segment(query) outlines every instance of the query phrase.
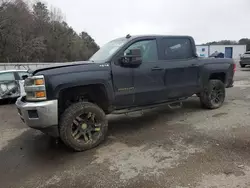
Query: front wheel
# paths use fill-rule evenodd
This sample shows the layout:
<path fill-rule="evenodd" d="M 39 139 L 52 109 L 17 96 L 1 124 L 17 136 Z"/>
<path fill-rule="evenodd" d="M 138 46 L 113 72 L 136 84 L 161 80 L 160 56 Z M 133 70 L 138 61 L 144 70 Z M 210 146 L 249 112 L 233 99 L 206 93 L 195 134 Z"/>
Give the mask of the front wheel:
<path fill-rule="evenodd" d="M 201 105 L 206 108 L 211 109 L 215 109 L 221 107 L 224 102 L 225 98 L 225 87 L 224 83 L 220 80 L 210 80 L 207 87 L 206 88 L 205 87 L 203 92 L 201 92 L 200 99 Z"/>
<path fill-rule="evenodd" d="M 70 105 L 70 107 L 65 110 L 61 117 L 59 127 L 60 133 L 60 137 L 67 146 L 75 151 L 82 151 L 90 149 L 95 147 L 101 143 L 105 139 L 107 132 L 108 128 L 108 124 L 105 113 L 104 114 L 103 110 L 96 105 L 88 102 L 81 102 Z"/>
<path fill-rule="evenodd" d="M 241 68 L 243 68 L 247 66 L 243 64 L 240 64 Z"/>

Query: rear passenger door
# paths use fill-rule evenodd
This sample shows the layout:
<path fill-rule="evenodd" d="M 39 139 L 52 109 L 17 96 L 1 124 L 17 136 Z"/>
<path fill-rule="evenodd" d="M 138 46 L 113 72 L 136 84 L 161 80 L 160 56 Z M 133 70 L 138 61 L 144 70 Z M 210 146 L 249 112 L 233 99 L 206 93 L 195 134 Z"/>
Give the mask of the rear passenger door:
<path fill-rule="evenodd" d="M 190 96 L 195 93 L 199 90 L 199 61 L 197 58 L 195 50 L 193 47 L 194 46 L 194 42 L 191 38 L 187 37 L 164 37 L 159 39 L 159 54 L 160 58 L 164 63 L 165 73 L 164 77 L 165 91 L 166 95 L 169 99 L 174 98 L 185 97 Z"/>

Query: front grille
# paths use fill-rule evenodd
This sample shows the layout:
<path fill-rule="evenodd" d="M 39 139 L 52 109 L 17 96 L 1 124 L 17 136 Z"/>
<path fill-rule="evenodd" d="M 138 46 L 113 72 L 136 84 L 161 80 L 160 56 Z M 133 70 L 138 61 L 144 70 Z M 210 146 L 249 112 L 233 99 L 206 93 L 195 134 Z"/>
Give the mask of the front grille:
<path fill-rule="evenodd" d="M 24 86 L 28 86 L 33 85 L 33 80 L 28 78 L 26 80 L 25 78 Z"/>
<path fill-rule="evenodd" d="M 31 98 L 35 97 L 34 96 L 34 92 L 27 92 L 26 90 L 26 97 Z"/>

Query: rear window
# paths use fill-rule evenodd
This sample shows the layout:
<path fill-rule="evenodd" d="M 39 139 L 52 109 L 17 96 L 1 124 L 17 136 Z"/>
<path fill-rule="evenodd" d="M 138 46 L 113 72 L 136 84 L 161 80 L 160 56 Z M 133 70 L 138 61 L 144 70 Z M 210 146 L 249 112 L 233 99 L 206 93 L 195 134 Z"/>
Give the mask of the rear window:
<path fill-rule="evenodd" d="M 192 45 L 190 39 L 186 38 L 163 38 L 161 41 L 160 47 L 161 59 L 165 60 L 184 59 L 188 59 L 193 57 Z"/>

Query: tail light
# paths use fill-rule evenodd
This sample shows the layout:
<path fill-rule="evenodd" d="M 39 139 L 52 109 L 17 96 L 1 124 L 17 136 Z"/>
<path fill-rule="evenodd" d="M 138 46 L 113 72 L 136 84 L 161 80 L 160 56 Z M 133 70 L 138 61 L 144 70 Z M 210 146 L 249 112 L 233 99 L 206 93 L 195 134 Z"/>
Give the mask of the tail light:
<path fill-rule="evenodd" d="M 235 73 L 236 69 L 236 64 L 234 62 L 233 66 L 233 70 Z"/>

